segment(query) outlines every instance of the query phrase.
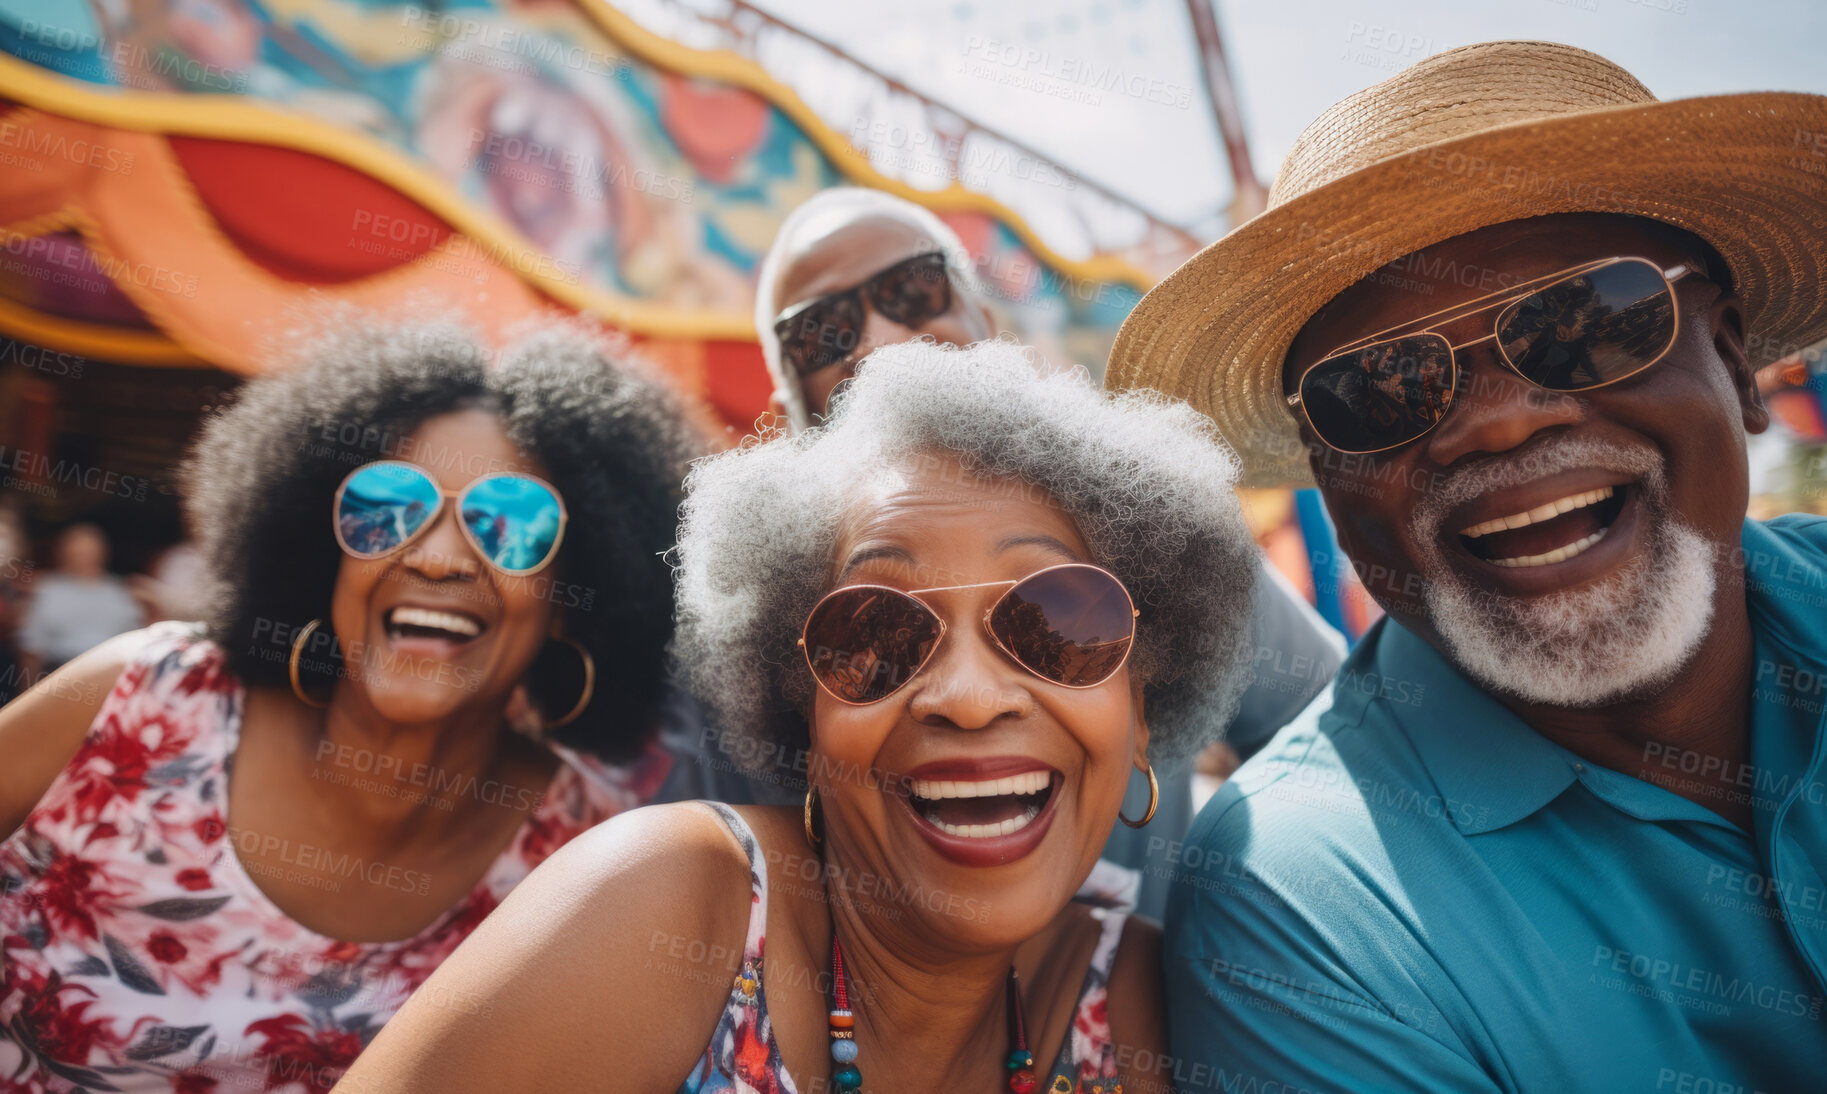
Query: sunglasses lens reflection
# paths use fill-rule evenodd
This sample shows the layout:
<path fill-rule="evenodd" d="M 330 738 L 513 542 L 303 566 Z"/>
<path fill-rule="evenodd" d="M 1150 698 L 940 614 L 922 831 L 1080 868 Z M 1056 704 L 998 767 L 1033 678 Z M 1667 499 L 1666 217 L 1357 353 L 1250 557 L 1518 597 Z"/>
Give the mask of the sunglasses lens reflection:
<path fill-rule="evenodd" d="M 1372 452 L 1403 444 L 1427 433 L 1446 412 L 1452 401 L 1454 374 L 1452 351 L 1441 335 L 1419 334 L 1384 341 L 1323 360 L 1307 372 L 1300 383 L 1301 404 L 1320 439 L 1342 452 Z"/>
<path fill-rule="evenodd" d="M 1620 380 L 1648 366 L 1668 350 L 1676 333 L 1674 301 L 1660 270 L 1646 261 L 1631 259 L 1563 279 L 1512 304 L 1498 318 L 1499 343 L 1507 358 L 1521 374 L 1542 387 L 1571 392 Z"/>
<path fill-rule="evenodd" d="M 928 659 L 941 633 L 937 618 L 926 607 L 910 597 L 891 590 L 865 587 L 839 590 L 821 601 L 808 618 L 804 639 L 807 661 L 816 679 L 827 691 L 848 702 L 860 704 L 877 702 L 903 687 Z"/>
<path fill-rule="evenodd" d="M 1121 667 L 1133 640 L 1135 615 L 1123 586 L 1110 574 L 1091 566 L 1064 566 L 1030 576 L 1012 588 L 996 605 L 989 622 L 991 632 L 1021 664 L 1041 677 L 1071 687 L 1090 687 L 1107 679 Z"/>
<path fill-rule="evenodd" d="M 845 360 L 858 345 L 864 324 L 864 314 L 860 297 L 854 292 L 847 292 L 824 299 L 776 325 L 783 356 L 802 375 L 817 371 Z"/>
<path fill-rule="evenodd" d="M 521 476 L 502 474 L 483 477 L 467 490 L 462 500 L 462 518 L 466 529 L 486 559 L 498 569 L 510 573 L 525 573 L 545 564 L 555 550 L 561 528 L 561 504 L 551 489 L 541 482 Z"/>
<path fill-rule="evenodd" d="M 947 312 L 951 306 L 951 291 L 943 254 L 934 254 L 919 257 L 889 268 L 874 277 L 870 282 L 871 302 L 885 318 L 906 327 L 917 327 Z"/>
<path fill-rule="evenodd" d="M 439 488 L 421 470 L 404 464 L 381 462 L 359 468 L 346 479 L 334 516 L 343 541 L 350 553 L 363 558 L 377 558 L 401 547 L 436 514 L 441 498 Z"/>

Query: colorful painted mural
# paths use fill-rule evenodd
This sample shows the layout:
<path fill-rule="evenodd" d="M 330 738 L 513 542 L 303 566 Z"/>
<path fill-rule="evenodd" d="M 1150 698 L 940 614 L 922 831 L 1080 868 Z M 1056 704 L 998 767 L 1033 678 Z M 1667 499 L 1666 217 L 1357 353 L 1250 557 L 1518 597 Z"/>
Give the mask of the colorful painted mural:
<path fill-rule="evenodd" d="M 943 193 L 917 192 L 870 169 L 868 157 L 753 63 L 722 50 L 695 51 L 670 43 L 595 0 L 480 0 L 433 6 L 341 0 L 129 0 L 115 5 L 59 0 L 0 0 L 0 96 L 30 108 L 38 130 L 74 124 L 288 147 L 381 175 L 381 181 L 435 216 L 404 215 L 371 201 L 337 207 L 348 222 L 318 224 L 311 240 L 286 241 L 284 227 L 261 229 L 257 210 L 241 209 L 249 230 L 234 238 L 243 256 L 300 284 L 349 283 L 395 265 L 450 263 L 449 238 L 462 236 L 541 300 L 592 314 L 629 333 L 670 342 L 750 342 L 754 268 L 787 212 L 819 189 L 842 183 L 879 185 L 934 206 L 971 246 L 1006 324 L 1054 355 L 1099 368 L 1112 333 L 1153 277 L 1115 255 L 1065 262 L 1008 209 L 954 181 Z M 248 239 L 265 234 L 272 250 L 341 251 L 339 261 L 274 262 Z M 15 276 L 0 283 L 11 301 L 70 315 L 56 294 L 25 295 Z M 241 171 L 245 162 L 231 155 L 199 169 L 193 155 L 184 163 L 193 189 L 211 189 L 197 170 Z M 65 233 L 65 247 L 106 233 L 65 219 L 35 226 Z M 0 191 L 0 222 L 17 235 L 28 229 Z M 77 318 L 110 322 L 101 293 Z"/>

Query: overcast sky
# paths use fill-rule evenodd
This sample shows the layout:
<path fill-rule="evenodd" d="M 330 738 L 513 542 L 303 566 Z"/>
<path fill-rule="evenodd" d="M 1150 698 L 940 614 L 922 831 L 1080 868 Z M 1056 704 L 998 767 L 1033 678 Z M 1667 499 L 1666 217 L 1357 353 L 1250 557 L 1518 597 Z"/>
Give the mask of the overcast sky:
<path fill-rule="evenodd" d="M 879 0 L 836 4 L 829 0 L 756 0 L 761 7 L 839 44 L 865 62 L 1133 199 L 1165 218 L 1186 224 L 1205 224 L 1229 200 L 1230 182 L 1201 83 L 1185 0 Z M 1327 106 L 1430 53 L 1477 41 L 1507 38 L 1555 39 L 1593 50 L 1631 69 L 1660 99 L 1767 88 L 1827 93 L 1827 1 L 1815 0 L 1263 0 L 1245 4 L 1219 0 L 1219 25 L 1236 80 L 1256 171 L 1266 183 L 1302 128 Z M 1114 70 L 1138 95 L 1087 87 Z"/>

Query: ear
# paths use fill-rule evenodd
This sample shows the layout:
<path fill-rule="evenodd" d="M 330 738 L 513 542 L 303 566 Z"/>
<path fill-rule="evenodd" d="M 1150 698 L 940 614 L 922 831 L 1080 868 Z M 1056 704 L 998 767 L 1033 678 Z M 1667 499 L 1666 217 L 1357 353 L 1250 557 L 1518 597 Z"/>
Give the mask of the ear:
<path fill-rule="evenodd" d="M 1135 725 L 1135 736 L 1133 765 L 1137 771 L 1146 771 L 1150 765 L 1147 749 L 1150 739 L 1150 733 L 1145 713 L 1144 684 L 1140 677 L 1132 674 L 1131 680 L 1133 721 Z"/>
<path fill-rule="evenodd" d="M 1746 432 L 1755 434 L 1764 432 L 1769 427 L 1770 417 L 1757 385 L 1756 373 L 1747 356 L 1743 325 L 1742 304 L 1737 296 L 1722 292 L 1707 309 L 1714 350 L 1729 371 L 1740 403 Z"/>

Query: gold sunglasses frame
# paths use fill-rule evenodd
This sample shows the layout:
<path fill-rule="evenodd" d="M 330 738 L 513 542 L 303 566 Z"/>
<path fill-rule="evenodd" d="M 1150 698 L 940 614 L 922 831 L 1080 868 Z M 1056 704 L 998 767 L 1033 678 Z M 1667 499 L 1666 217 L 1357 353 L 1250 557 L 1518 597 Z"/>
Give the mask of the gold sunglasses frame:
<path fill-rule="evenodd" d="M 433 528 L 443 514 L 448 500 L 456 499 L 457 525 L 462 535 L 485 565 L 508 577 L 528 577 L 540 573 L 555 561 L 563 542 L 568 524 L 568 512 L 563 495 L 554 485 L 537 476 L 521 472 L 493 472 L 476 477 L 459 490 L 442 489 L 430 470 L 411 461 L 389 459 L 372 461 L 354 469 L 343 479 L 334 496 L 332 508 L 332 527 L 339 546 L 350 557 L 366 561 L 375 561 L 403 551 Z M 537 566 L 523 570 L 507 569 L 495 563 L 460 516 L 463 498 L 480 483 L 494 478 L 517 478 L 530 481 L 546 488 L 557 502 L 559 510 L 559 529 L 545 557 Z M 420 526 L 395 547 L 379 553 L 367 553 L 354 550 L 344 538 L 338 517 L 342 501 L 350 481 L 358 474 L 381 466 L 399 466 L 417 471 L 438 490 L 440 496 L 436 507 Z"/>
<path fill-rule="evenodd" d="M 884 701 L 901 691 L 928 665 L 939 649 L 949 629 L 944 616 L 921 598 L 920 594 L 956 591 L 1002 586 L 1013 588 L 1040 576 L 1063 569 L 1088 569 L 1103 574 L 1122 592 L 1131 612 L 1131 633 L 1122 657 L 1106 676 L 1090 684 L 1073 685 L 1044 676 L 1021 660 L 991 629 L 990 619 L 1008 596 L 1006 592 L 995 600 L 983 614 L 982 625 L 994 644 L 1008 659 L 1028 673 L 1050 684 L 1075 690 L 1085 690 L 1103 685 L 1122 670 L 1133 651 L 1136 636 L 1134 622 L 1140 615 L 1125 584 L 1108 570 L 1088 563 L 1063 563 L 1036 570 L 1020 579 L 908 590 L 872 583 L 862 583 L 843 586 L 825 593 L 807 614 L 798 644 L 810 672 L 819 688 L 836 701 L 851 706 L 871 706 Z M 836 596 L 859 590 L 884 591 L 912 600 L 926 610 L 938 624 L 938 633 L 926 655 L 899 685 L 873 700 L 851 700 L 837 693 L 823 682 L 812 662 L 812 654 L 805 637 L 811 621 L 828 600 Z"/>
<path fill-rule="evenodd" d="M 1640 263 L 1656 271 L 1673 306 L 1673 325 L 1668 343 L 1655 356 L 1626 374 L 1598 384 L 1566 390 L 1570 393 L 1597 390 L 1636 376 L 1664 359 L 1680 336 L 1680 310 L 1673 284 L 1695 270 L 1697 263 L 1690 261 L 1666 268 L 1642 256 L 1614 256 L 1571 267 L 1393 326 L 1340 346 L 1305 368 L 1295 383 L 1295 392 L 1284 397 L 1287 406 L 1298 409 L 1314 435 L 1337 453 L 1352 455 L 1378 454 L 1411 444 L 1432 432 L 1452 410 L 1459 377 L 1458 351 L 1499 337 L 1505 309 L 1557 283 L 1626 262 Z M 1300 393 L 1308 375 L 1321 366 L 1339 358 L 1419 335 L 1431 335 L 1446 346 L 1450 372 L 1446 405 L 1439 416 L 1422 431 L 1397 443 L 1373 449 L 1342 449 L 1326 439 L 1312 419 Z M 1501 306 L 1488 335 L 1456 344 L 1434 327 L 1448 325 Z M 1510 372 L 1534 386 L 1553 391 L 1525 376 L 1498 342 L 1497 357 Z"/>

